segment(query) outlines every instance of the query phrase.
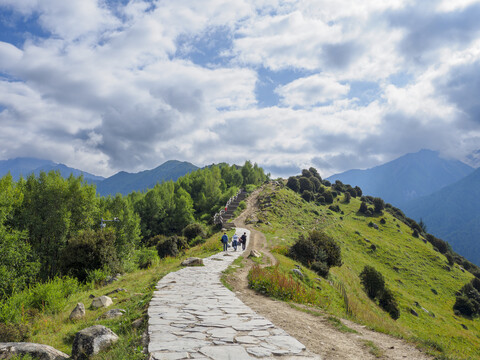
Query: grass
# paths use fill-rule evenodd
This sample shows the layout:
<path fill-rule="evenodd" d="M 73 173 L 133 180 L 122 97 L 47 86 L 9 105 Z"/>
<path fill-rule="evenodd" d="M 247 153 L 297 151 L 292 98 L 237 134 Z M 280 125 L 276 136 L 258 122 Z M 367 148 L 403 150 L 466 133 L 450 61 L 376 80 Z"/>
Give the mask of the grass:
<path fill-rule="evenodd" d="M 155 262 L 150 268 L 125 274 L 118 281 L 103 287 L 91 287 L 79 286 L 77 282 L 56 280 L 37 289 L 36 287 L 18 295 L 18 299 L 10 305 L 12 310 L 15 305 L 20 309 L 20 316 L 9 320 L 9 326 L 24 327 L 22 341 L 47 344 L 65 353 L 70 354 L 75 334 L 79 331 L 90 326 L 99 324 L 108 327 L 120 337 L 119 341 L 107 351 L 96 356 L 91 359 L 144 359 L 148 357 L 143 353 L 142 336 L 147 326 L 147 309 L 156 285 L 161 278 L 170 272 L 175 271 L 181 268 L 181 262 L 188 257 L 207 257 L 222 250 L 220 239 L 221 234 L 217 233 L 202 244 L 188 250 L 178 258 L 172 258 L 168 257 Z M 96 320 L 107 310 L 103 309 L 94 310 L 89 307 L 92 301 L 90 295 L 97 297 L 106 294 L 118 288 L 125 288 L 127 292 L 120 292 L 110 295 L 115 303 L 110 308 L 121 308 L 127 311 L 121 318 Z M 69 320 L 70 313 L 79 301 L 85 304 L 86 315 L 83 319 L 73 322 Z M 133 329 L 132 322 L 140 318 L 144 319 L 143 324 L 139 329 Z M 58 301 L 52 301 L 52 306 L 45 300 L 56 296 L 59 297 Z M 230 231 L 229 236 L 234 234 Z"/>
<path fill-rule="evenodd" d="M 367 217 L 357 213 L 360 206 L 359 199 L 352 198 L 349 204 L 343 202 L 343 194 L 333 203 L 339 205 L 341 213 L 330 211 L 328 207 L 306 202 L 290 190 L 265 188 L 260 195 L 260 206 L 259 221 L 255 226 L 266 235 L 268 246 L 280 263 L 280 270 L 287 274 L 297 263 L 285 257 L 286 249 L 302 234 L 314 229 L 321 229 L 337 241 L 341 248 L 343 265 L 331 268 L 328 280 L 320 279 L 316 291 L 325 300 L 318 305 L 325 311 L 335 316 L 348 318 L 366 326 L 371 329 L 409 340 L 436 357 L 458 359 L 480 358 L 480 318 L 471 319 L 455 316 L 452 309 L 457 291 L 474 276 L 455 265 L 449 272 L 444 266 L 448 263 L 445 256 L 435 251 L 431 244 L 423 242 L 421 238 L 413 238 L 411 229 L 385 211 L 382 215 Z M 400 318 L 395 321 L 366 295 L 358 276 L 365 265 L 371 265 L 384 275 L 387 287 L 393 291 L 400 309 Z M 301 269 L 311 279 L 319 276 L 306 269 Z M 267 197 L 272 206 L 261 207 Z M 371 221 L 378 225 L 378 230 L 368 226 Z M 413 316 L 410 310 L 415 310 L 419 316 Z M 461 324 L 465 324 L 469 330 L 462 329 Z M 341 293 L 344 287 L 346 297 Z M 383 217 L 385 224 L 379 222 Z"/>
<path fill-rule="evenodd" d="M 376 344 L 371 341 L 367 340 L 363 340 L 364 345 L 368 348 L 369 353 L 373 355 L 377 358 L 381 358 L 383 356 L 383 352 Z"/>

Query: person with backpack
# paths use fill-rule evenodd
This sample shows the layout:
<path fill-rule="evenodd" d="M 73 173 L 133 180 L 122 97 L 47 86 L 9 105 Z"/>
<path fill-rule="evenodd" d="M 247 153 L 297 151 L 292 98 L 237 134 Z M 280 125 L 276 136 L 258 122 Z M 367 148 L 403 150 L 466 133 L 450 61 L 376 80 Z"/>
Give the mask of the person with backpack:
<path fill-rule="evenodd" d="M 238 241 L 239 238 L 237 234 L 234 234 L 232 238 L 232 246 L 234 249 L 234 251 L 237 251 Z"/>
<path fill-rule="evenodd" d="M 244 232 L 244 233 L 240 238 L 240 243 L 242 246 L 242 250 L 245 250 L 246 246 L 247 238 L 246 232 Z"/>
<path fill-rule="evenodd" d="M 221 239 L 221 241 L 223 245 L 223 251 L 227 251 L 228 245 L 228 236 L 226 232 L 224 232 L 224 234 Z"/>

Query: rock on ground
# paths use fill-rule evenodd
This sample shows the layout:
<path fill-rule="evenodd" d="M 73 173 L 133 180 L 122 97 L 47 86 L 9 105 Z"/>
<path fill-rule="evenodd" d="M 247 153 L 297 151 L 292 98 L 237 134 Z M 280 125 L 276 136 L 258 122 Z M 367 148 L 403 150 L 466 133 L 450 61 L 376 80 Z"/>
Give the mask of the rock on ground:
<path fill-rule="evenodd" d="M 21 355 L 29 355 L 38 360 L 62 360 L 69 359 L 68 355 L 50 346 L 41 344 L 29 343 L 19 343 L 11 342 L 9 343 L 0 343 L 0 359 L 8 359 L 14 356 Z"/>
<path fill-rule="evenodd" d="M 113 300 L 110 297 L 106 296 L 99 296 L 101 297 L 94 298 L 92 302 L 91 306 L 96 309 L 103 307 L 107 307 L 113 304 Z"/>
<path fill-rule="evenodd" d="M 76 334 L 72 348 L 72 359 L 77 360 L 82 360 L 87 359 L 91 356 L 96 354 L 106 349 L 114 343 L 118 341 L 118 336 L 114 332 L 102 325 L 96 325 L 82 330 Z"/>
<path fill-rule="evenodd" d="M 190 257 L 183 261 L 182 264 L 184 266 L 204 266 L 203 259 L 195 257 Z"/>
<path fill-rule="evenodd" d="M 77 320 L 82 319 L 85 315 L 85 307 L 83 303 L 77 303 L 76 307 L 74 309 L 71 314 L 70 313 L 69 319 L 73 321 L 73 320 Z"/>

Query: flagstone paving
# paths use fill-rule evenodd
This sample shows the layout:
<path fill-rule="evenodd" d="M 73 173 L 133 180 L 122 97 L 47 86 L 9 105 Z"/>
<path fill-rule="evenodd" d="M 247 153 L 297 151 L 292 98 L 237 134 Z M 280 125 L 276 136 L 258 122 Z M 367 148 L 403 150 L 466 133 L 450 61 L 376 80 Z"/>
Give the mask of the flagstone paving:
<path fill-rule="evenodd" d="M 203 267 L 187 267 L 167 275 L 159 281 L 149 306 L 149 325 L 148 330 L 150 339 L 148 350 L 151 355 L 151 359 L 160 360 L 194 359 L 233 360 L 256 359 L 307 360 L 319 360 L 320 356 L 309 353 L 301 343 L 241 302 L 231 291 L 224 287 L 220 281 L 221 274 L 242 252 L 240 246 L 236 252 L 231 248 L 226 252 L 222 252 L 205 259 Z M 236 232 L 239 236 L 245 232 L 250 236 L 248 229 L 237 228 Z"/>

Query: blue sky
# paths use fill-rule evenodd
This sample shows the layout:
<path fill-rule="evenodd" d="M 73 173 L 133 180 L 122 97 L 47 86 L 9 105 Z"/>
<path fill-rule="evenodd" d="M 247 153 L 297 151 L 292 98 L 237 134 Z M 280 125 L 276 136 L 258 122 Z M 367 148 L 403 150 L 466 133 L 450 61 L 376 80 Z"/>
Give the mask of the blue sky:
<path fill-rule="evenodd" d="M 324 176 L 354 168 L 367 168 L 424 148 L 440 151 L 444 155 L 474 164 L 480 148 L 480 0 L 366 1 L 218 0 L 109 1 L 105 0 L 0 0 L 0 159 L 28 156 L 48 159 L 106 177 L 120 170 L 134 172 L 155 167 L 170 159 L 186 160 L 200 166 L 218 162 L 241 163 L 252 160 L 277 176 L 293 175 L 303 168 L 313 166 Z"/>

